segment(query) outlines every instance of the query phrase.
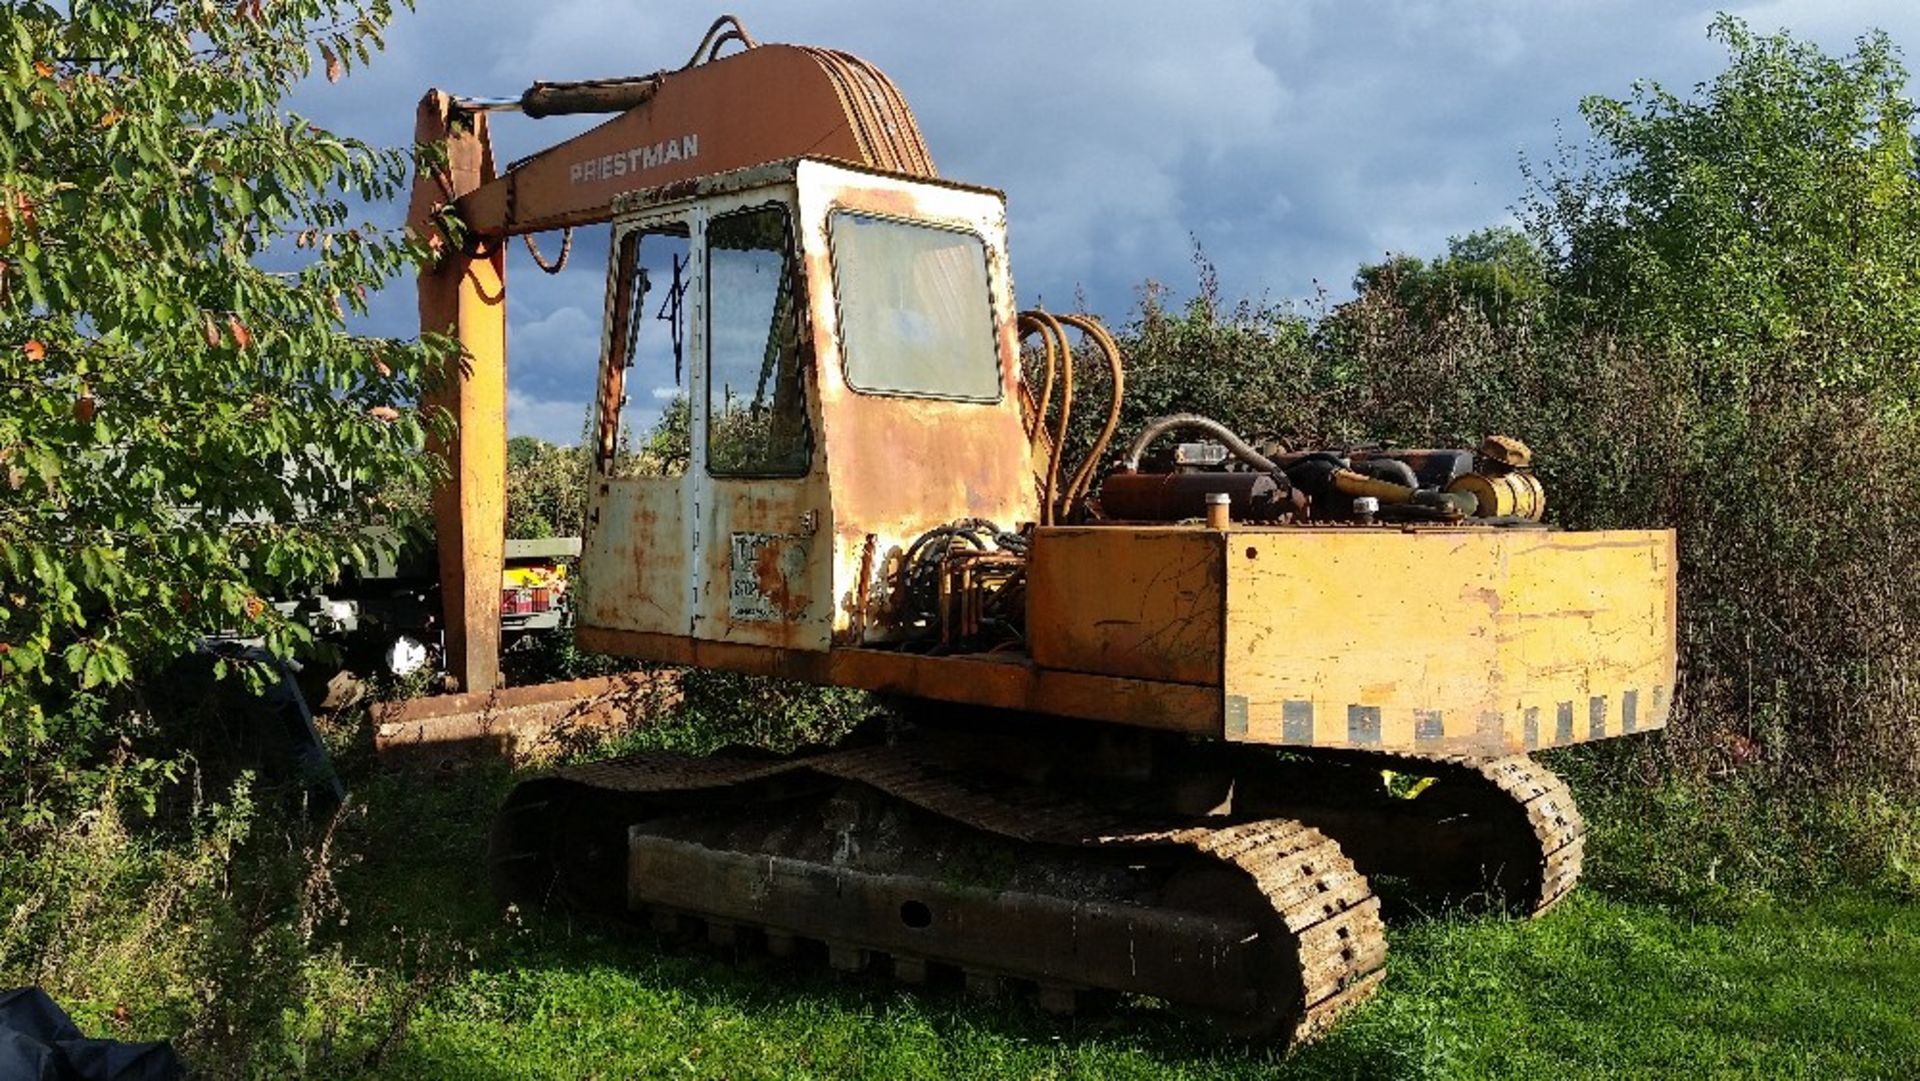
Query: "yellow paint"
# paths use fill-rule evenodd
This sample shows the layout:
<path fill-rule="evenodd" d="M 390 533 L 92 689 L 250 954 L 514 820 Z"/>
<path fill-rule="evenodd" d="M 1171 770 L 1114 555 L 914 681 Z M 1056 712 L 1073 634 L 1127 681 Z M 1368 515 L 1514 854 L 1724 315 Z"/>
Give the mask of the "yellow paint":
<path fill-rule="evenodd" d="M 1287 703 L 1311 703 L 1313 743 L 1370 745 L 1370 723 L 1353 711 L 1378 709 L 1378 746 L 1391 749 L 1497 752 L 1528 749 L 1525 709 L 1538 708 L 1532 747 L 1590 740 L 1592 701 L 1603 698 L 1604 736 L 1619 735 L 1625 695 L 1633 693 L 1636 731 L 1662 726 L 1674 676 L 1673 550 L 1671 533 L 1618 531 L 1585 533 L 1483 529 L 1412 532 L 1322 529 L 1243 532 L 1228 537 L 1224 693 L 1247 699 L 1248 741 L 1291 744 L 1286 724 Z M 1572 703 L 1576 722 L 1568 739 L 1555 724 L 1562 703 Z"/>
<path fill-rule="evenodd" d="M 1043 667 L 1133 678 L 1215 686 L 1220 682 L 1223 587 L 1220 533 L 1208 529 L 1049 528 L 1037 531 L 1028 576 L 1028 637 L 1035 662 Z"/>
<path fill-rule="evenodd" d="M 451 99 L 433 90 L 422 99 L 416 114 L 415 143 L 442 145 L 447 154 L 443 173 L 416 175 L 407 224 L 415 238 L 441 247 L 440 260 L 422 271 L 417 284 L 421 330 L 455 335 L 465 355 L 452 361 L 428 397 L 428 404 L 446 410 L 455 425 L 452 437 L 431 447 L 447 464 L 447 479 L 433 492 L 446 632 L 446 663 L 465 691 L 486 692 L 498 684 L 499 584 L 504 563 L 506 411 L 504 245 L 495 241 L 479 256 L 450 249 L 433 218 L 449 198 L 462 196 L 493 178 L 494 169 L 485 115 L 479 115 L 457 130 L 450 124 Z"/>
<path fill-rule="evenodd" d="M 1636 731 L 1664 726 L 1675 673 L 1674 560 L 1671 532 L 1572 532 L 1486 529 L 1250 528 L 1227 533 L 1179 527 L 1039 529 L 1030 570 L 1028 633 L 1039 666 L 1119 677 L 1217 685 L 1223 692 L 1222 730 L 1227 738 L 1273 744 L 1359 745 L 1401 750 L 1496 753 L 1593 739 L 1594 700 L 1600 700 L 1603 736 L 1621 735 L 1626 694 L 1632 692 Z M 1572 730 L 1562 735 L 1558 722 L 1562 704 L 1572 709 Z M 1530 741 L 1526 710 L 1537 710 Z M 1224 588 L 1217 603 L 1206 591 Z"/>
<path fill-rule="evenodd" d="M 568 568 L 564 565 L 508 567 L 502 573 L 502 589 L 555 587 L 564 588 L 568 579 Z"/>
<path fill-rule="evenodd" d="M 436 500 L 437 528 L 443 538 L 451 531 L 459 537 L 458 575 L 448 574 L 443 552 L 442 592 L 449 606 L 459 598 L 464 616 L 457 625 L 450 621 L 447 647 L 449 668 L 459 676 L 463 691 L 490 691 L 498 683 L 499 607 L 498 582 L 504 566 L 506 445 L 506 368 L 504 262 L 498 244 L 489 258 L 451 257 L 439 273 L 422 276 L 423 307 L 427 290 L 432 286 L 452 293 L 455 332 L 467 353 L 458 372 L 450 372 L 433 400 L 454 416 L 458 432 L 445 450 L 450 480 Z"/>

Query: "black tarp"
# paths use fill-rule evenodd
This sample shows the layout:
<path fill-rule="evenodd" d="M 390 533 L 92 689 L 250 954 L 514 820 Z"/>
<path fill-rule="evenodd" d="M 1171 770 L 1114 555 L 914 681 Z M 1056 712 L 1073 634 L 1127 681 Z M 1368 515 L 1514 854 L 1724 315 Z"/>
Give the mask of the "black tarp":
<path fill-rule="evenodd" d="M 84 1037 L 70 1019 L 41 989 L 30 987 L 0 992 L 0 1081 L 176 1081 L 186 1076 L 185 1066 L 166 1042 L 133 1043 Z"/>

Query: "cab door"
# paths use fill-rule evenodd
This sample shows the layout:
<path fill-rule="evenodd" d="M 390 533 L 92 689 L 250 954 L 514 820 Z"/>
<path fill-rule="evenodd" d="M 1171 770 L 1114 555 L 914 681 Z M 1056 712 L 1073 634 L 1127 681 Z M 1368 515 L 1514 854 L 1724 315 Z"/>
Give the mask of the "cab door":
<path fill-rule="evenodd" d="M 596 450 L 588 494 L 587 524 L 576 601 L 576 620 L 586 630 L 670 635 L 684 639 L 692 623 L 695 532 L 689 365 L 699 346 L 694 235 L 698 216 L 689 210 L 622 222 L 614 227 L 597 403 L 590 436 Z"/>
<path fill-rule="evenodd" d="M 817 439 L 818 422 L 810 337 L 805 331 L 805 292 L 794 225 L 791 185 L 765 188 L 710 201 L 702 206 L 698 262 L 704 296 L 693 419 L 696 568 L 693 633 L 699 639 L 791 649 L 826 650 L 832 615 L 830 534 L 825 528 L 828 490 Z"/>

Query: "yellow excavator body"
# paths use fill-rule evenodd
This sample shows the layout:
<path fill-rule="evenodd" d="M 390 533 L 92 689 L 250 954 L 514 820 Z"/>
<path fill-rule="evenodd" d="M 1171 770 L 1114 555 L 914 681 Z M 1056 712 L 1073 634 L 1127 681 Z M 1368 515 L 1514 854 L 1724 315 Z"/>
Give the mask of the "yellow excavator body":
<path fill-rule="evenodd" d="M 1581 869 L 1584 828 L 1567 787 L 1526 753 L 1660 728 L 1673 704 L 1676 648 L 1674 537 L 1669 531 L 1564 531 L 1545 523 L 1546 495 L 1524 442 L 1491 435 L 1475 449 L 1254 446 L 1214 419 L 1181 413 L 1138 423 L 1124 454 L 1110 454 L 1124 415 L 1125 367 L 1115 340 L 1092 318 L 1016 310 L 1001 193 L 937 178 L 906 104 L 883 74 L 843 52 L 759 43 L 723 18 L 684 69 L 634 79 L 536 86 L 516 100 L 490 103 L 430 92 L 419 113 L 422 138 L 446 146 L 446 167 L 420 177 L 412 221 L 444 254 L 421 279 L 422 329 L 457 333 L 469 350 L 439 395 L 458 420 L 451 482 L 437 501 L 456 704 L 409 707 L 442 718 L 502 701 L 488 641 L 497 631 L 504 430 L 504 241 L 516 233 L 612 223 L 586 537 L 572 598 L 578 642 L 606 654 L 869 689 L 894 706 L 893 720 L 832 749 L 781 757 L 741 749 L 697 758 L 658 753 L 574 766 L 522 783 L 496 818 L 490 861 L 503 898 L 579 908 L 786 956 L 812 942 L 834 968 L 886 968 L 907 983 L 950 969 L 981 990 L 1026 982 L 1047 1008 L 1072 1009 L 1085 989 L 1156 995 L 1242 1033 L 1304 1039 L 1368 996 L 1384 973 L 1385 937 L 1370 876 L 1388 874 L 1420 893 L 1538 913 L 1565 896 Z M 598 128 L 495 175 L 484 120 L 497 110 L 617 112 Z M 973 875 L 984 851 L 1008 874 Z"/>

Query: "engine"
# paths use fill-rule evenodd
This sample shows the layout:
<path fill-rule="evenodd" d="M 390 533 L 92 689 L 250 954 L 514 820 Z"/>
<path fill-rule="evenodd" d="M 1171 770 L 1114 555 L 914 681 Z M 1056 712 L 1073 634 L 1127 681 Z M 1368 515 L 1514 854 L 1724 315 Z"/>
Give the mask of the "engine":
<path fill-rule="evenodd" d="M 1526 443 L 1508 436 L 1489 435 L 1474 449 L 1355 448 L 1292 450 L 1276 447 L 1260 449 L 1209 418 L 1188 414 L 1160 418 L 1148 424 L 1121 462 L 1105 476 L 1087 510 L 1089 522 L 1174 522 L 1206 519 L 1224 504 L 1225 520 L 1256 524 L 1354 523 L 1409 523 L 1538 526 L 1545 513 L 1545 497 Z M 1148 454 L 1155 441 L 1177 431 L 1210 437 Z"/>

